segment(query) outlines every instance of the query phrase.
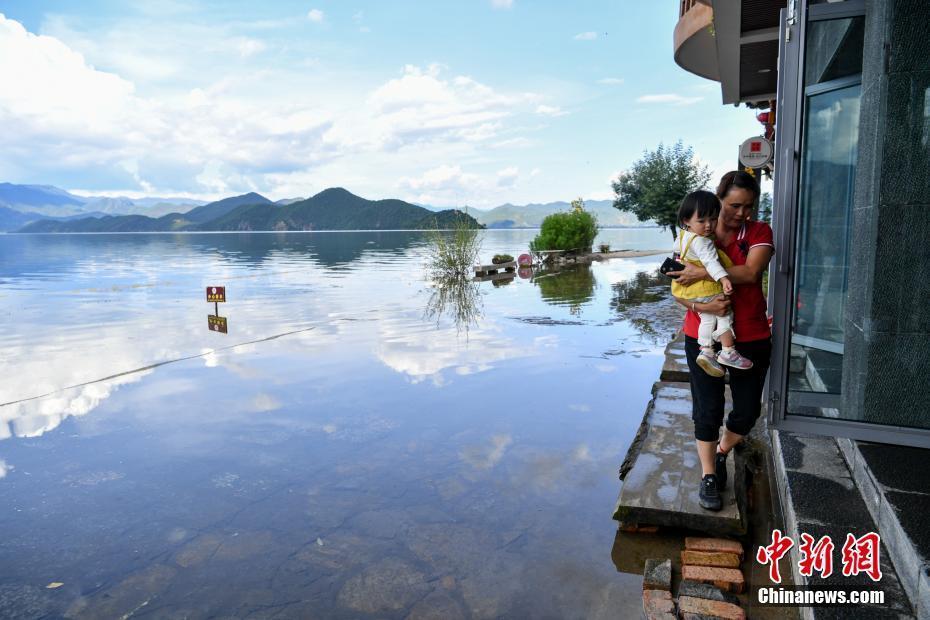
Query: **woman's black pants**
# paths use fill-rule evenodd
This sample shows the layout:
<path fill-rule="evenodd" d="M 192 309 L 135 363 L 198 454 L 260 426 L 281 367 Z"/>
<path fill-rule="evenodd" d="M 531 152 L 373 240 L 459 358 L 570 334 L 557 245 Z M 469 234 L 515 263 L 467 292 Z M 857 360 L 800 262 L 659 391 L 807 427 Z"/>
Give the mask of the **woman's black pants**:
<path fill-rule="evenodd" d="M 733 407 L 726 420 L 726 428 L 737 435 L 747 435 L 761 414 L 761 402 L 764 384 L 771 357 L 771 339 L 735 343 L 738 352 L 753 362 L 753 367 L 748 370 L 727 368 L 730 378 L 730 387 Z M 719 430 L 723 422 L 725 401 L 724 390 L 724 378 L 709 377 L 695 362 L 701 349 L 696 339 L 686 336 L 685 348 L 690 374 L 690 381 L 693 405 L 692 417 L 695 429 L 695 438 L 701 441 L 714 442 L 719 439 Z"/>

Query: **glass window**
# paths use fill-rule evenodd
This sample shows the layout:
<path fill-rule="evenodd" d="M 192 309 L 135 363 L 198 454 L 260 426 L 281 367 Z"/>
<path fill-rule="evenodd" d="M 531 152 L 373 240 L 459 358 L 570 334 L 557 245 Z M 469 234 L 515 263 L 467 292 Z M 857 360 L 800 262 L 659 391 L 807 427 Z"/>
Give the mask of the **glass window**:
<path fill-rule="evenodd" d="M 842 78 L 860 74 L 862 65 L 864 38 L 864 18 L 860 17 L 809 22 L 808 24 L 805 66 L 805 87 Z"/>
<path fill-rule="evenodd" d="M 840 394 L 844 330 L 844 311 L 848 281 L 848 255 L 858 139 L 860 85 L 856 85 L 811 96 L 807 100 L 799 208 L 792 336 L 792 361 L 789 373 L 789 390 Z"/>
<path fill-rule="evenodd" d="M 848 286 L 849 249 L 856 168 L 861 86 L 858 79 L 861 74 L 864 17 L 856 17 L 808 22 L 805 56 L 802 145 L 799 185 L 788 382 L 787 413 L 831 417 L 843 417 L 839 407 L 843 369 L 845 308 Z"/>

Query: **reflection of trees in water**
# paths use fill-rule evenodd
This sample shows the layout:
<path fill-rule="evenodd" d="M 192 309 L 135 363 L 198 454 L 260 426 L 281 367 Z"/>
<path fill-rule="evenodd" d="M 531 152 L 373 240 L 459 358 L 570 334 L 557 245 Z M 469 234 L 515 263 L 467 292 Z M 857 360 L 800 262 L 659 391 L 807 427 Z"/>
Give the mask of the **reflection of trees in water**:
<path fill-rule="evenodd" d="M 424 313 L 426 317 L 439 323 L 444 315 L 451 319 L 460 333 L 463 329 L 467 332 L 473 324 L 477 326 L 478 320 L 481 316 L 482 298 L 478 283 L 465 276 L 436 279 L 434 283 L 435 287 L 427 303 Z"/>
<path fill-rule="evenodd" d="M 578 315 L 582 306 L 593 298 L 596 285 L 596 280 L 589 264 L 570 267 L 564 267 L 556 271 L 550 272 L 544 271 L 536 273 L 532 281 L 539 287 L 541 296 L 544 301 L 556 305 L 568 305 L 571 315 Z"/>
<path fill-rule="evenodd" d="M 662 340 L 677 328 L 682 319 L 682 312 L 674 301 L 670 294 L 670 280 L 657 271 L 639 272 L 632 278 L 614 284 L 610 307 L 616 312 L 617 318 L 628 322 L 644 336 L 655 342 Z"/>

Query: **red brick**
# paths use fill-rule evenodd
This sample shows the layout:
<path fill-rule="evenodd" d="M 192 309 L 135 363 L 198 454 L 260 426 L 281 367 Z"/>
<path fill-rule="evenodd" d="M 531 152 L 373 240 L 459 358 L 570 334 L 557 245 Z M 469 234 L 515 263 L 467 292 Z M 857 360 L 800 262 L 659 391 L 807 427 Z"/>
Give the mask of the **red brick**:
<path fill-rule="evenodd" d="M 681 559 L 682 565 L 688 565 L 718 567 L 731 568 L 739 568 L 740 564 L 740 558 L 736 554 L 730 553 L 695 551 L 685 550 L 681 552 Z"/>
<path fill-rule="evenodd" d="M 746 616 L 744 610 L 740 607 L 734 604 L 691 597 L 680 597 L 678 603 L 681 614 L 694 614 L 700 616 L 707 616 L 729 620 L 745 620 Z"/>
<path fill-rule="evenodd" d="M 712 584 L 720 589 L 738 593 L 742 592 L 745 586 L 745 581 L 742 573 L 739 569 L 696 566 L 682 566 L 682 579 L 689 580 Z"/>
<path fill-rule="evenodd" d="M 685 546 L 686 550 L 713 552 L 732 553 L 738 555 L 742 561 L 744 553 L 742 545 L 737 541 L 727 539 L 713 538 L 686 537 Z"/>
<path fill-rule="evenodd" d="M 674 613 L 674 604 L 670 592 L 662 590 L 647 590 L 643 592 L 643 608 L 646 613 L 660 613 L 665 612 L 670 613 Z"/>
<path fill-rule="evenodd" d="M 674 613 L 670 612 L 655 612 L 651 613 L 646 613 L 646 620 L 678 620 L 678 617 Z"/>
<path fill-rule="evenodd" d="M 634 523 L 632 524 L 627 524 L 621 525 L 620 530 L 624 532 L 631 533 L 657 533 L 659 528 L 653 525 L 639 525 Z"/>

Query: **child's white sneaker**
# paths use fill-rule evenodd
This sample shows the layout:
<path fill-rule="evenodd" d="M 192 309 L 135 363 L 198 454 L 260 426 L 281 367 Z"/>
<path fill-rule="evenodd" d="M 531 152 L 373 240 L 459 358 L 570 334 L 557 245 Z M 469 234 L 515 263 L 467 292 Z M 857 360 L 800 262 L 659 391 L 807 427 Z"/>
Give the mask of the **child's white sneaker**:
<path fill-rule="evenodd" d="M 742 356 L 734 347 L 728 350 L 724 349 L 717 356 L 716 360 L 719 364 L 742 370 L 746 370 L 751 369 L 753 365 L 752 361 Z"/>
<path fill-rule="evenodd" d="M 722 377 L 725 375 L 725 371 L 718 363 L 713 354 L 713 350 L 706 350 L 702 349 L 696 359 L 697 364 L 707 375 L 714 377 Z"/>

